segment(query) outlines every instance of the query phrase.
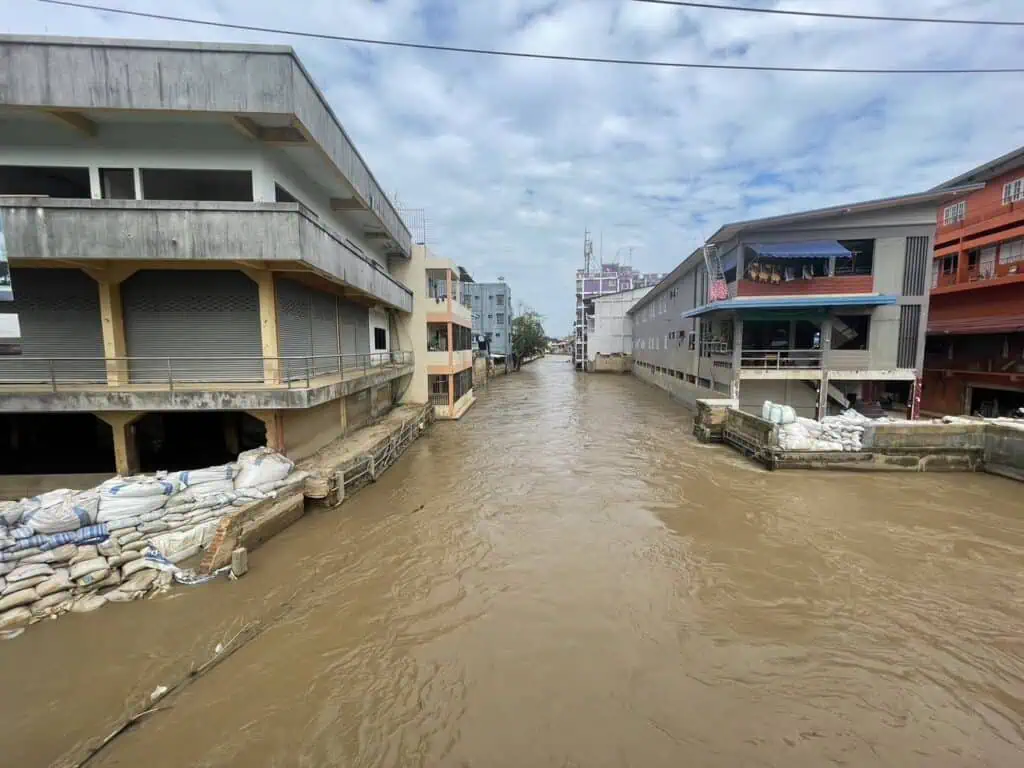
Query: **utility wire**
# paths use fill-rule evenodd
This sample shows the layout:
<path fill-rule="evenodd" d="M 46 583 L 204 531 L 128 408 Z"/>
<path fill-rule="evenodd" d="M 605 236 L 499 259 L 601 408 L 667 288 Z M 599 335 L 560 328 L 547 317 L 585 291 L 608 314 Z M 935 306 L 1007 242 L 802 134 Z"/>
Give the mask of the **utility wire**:
<path fill-rule="evenodd" d="M 41 3 L 151 19 L 230 29 L 314 39 L 410 49 L 438 51 L 539 60 L 609 64 L 663 68 L 804 73 L 929 75 L 948 74 L 1003 74 L 1024 72 L 1024 67 L 992 68 L 910 68 L 890 69 L 868 68 L 829 68 L 798 66 L 771 66 L 740 64 L 718 64 L 549 54 L 453 46 L 366 38 L 310 32 L 227 22 L 214 21 L 110 7 L 70 0 L 35 0 Z"/>
<path fill-rule="evenodd" d="M 916 17 L 886 16 L 793 10 L 775 8 L 727 5 L 718 3 L 692 1 L 688 0 L 633 0 L 639 2 L 653 4 L 679 6 L 702 9 L 810 17 L 848 20 L 943 24 L 1024 27 L 1024 21 L 967 19 L 934 17 Z"/>

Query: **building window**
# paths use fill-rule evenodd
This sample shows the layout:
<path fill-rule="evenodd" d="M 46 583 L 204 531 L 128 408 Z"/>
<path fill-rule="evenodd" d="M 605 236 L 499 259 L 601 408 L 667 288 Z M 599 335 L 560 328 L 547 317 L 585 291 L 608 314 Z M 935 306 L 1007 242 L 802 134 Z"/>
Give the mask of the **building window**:
<path fill-rule="evenodd" d="M 944 208 L 943 215 L 943 224 L 948 225 L 965 220 L 967 203 L 966 201 L 960 201 Z"/>
<path fill-rule="evenodd" d="M 1003 185 L 1003 189 L 1002 200 L 1003 204 L 1008 204 L 1024 200 L 1024 178 L 1021 178 Z"/>
<path fill-rule="evenodd" d="M 505 318 L 503 313 L 497 313 L 495 317 L 496 323 L 500 325 L 503 325 L 505 321 Z"/>
<path fill-rule="evenodd" d="M 499 338 L 501 337 L 501 333 L 499 332 L 495 332 L 494 336 L 496 337 L 494 338 Z"/>
<path fill-rule="evenodd" d="M 1013 263 L 1024 262 L 1024 238 L 1018 240 L 1010 241 L 1002 244 L 999 249 L 999 264 L 1009 264 Z"/>
<path fill-rule="evenodd" d="M 837 315 L 832 322 L 832 349 L 852 351 L 868 349 L 870 322 L 870 315 Z"/>
<path fill-rule="evenodd" d="M 958 269 L 958 253 L 944 257 L 942 260 L 941 267 L 941 273 L 944 275 L 952 275 L 957 273 Z"/>
<path fill-rule="evenodd" d="M 497 306 L 504 306 L 505 297 L 501 294 L 497 294 L 495 298 L 496 298 L 496 302 Z"/>
<path fill-rule="evenodd" d="M 387 349 L 387 334 L 386 329 L 378 327 L 374 327 L 374 347 L 376 351 L 383 351 Z"/>

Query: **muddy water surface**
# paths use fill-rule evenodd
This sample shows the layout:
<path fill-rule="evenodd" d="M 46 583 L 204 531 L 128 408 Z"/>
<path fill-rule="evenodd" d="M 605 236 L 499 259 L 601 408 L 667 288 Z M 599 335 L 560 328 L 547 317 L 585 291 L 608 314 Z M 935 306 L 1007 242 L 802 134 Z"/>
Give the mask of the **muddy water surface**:
<path fill-rule="evenodd" d="M 687 412 L 633 377 L 575 375 L 561 358 L 548 358 L 492 385 L 461 423 L 436 425 L 395 468 L 340 509 L 311 515 L 254 554 L 244 580 L 175 591 L 171 596 L 47 622 L 0 646 L 0 763 L 19 766 L 68 764 L 159 685 L 175 681 L 248 623 L 262 621 L 263 633 L 99 754 L 89 766 L 808 766 L 837 765 L 1003 766 L 1024 763 L 1024 576 L 1024 501 L 1020 484 L 988 476 L 765 473 L 724 448 L 695 444 Z"/>

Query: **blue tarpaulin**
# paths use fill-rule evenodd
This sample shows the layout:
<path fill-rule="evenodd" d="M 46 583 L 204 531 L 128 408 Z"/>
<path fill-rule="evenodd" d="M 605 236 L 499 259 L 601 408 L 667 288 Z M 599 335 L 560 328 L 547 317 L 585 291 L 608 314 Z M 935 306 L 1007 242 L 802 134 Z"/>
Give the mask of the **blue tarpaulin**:
<path fill-rule="evenodd" d="M 853 254 L 837 241 L 831 240 L 785 243 L 761 244 L 751 244 L 747 246 L 759 256 L 768 258 L 791 259 L 816 258 L 851 258 Z"/>

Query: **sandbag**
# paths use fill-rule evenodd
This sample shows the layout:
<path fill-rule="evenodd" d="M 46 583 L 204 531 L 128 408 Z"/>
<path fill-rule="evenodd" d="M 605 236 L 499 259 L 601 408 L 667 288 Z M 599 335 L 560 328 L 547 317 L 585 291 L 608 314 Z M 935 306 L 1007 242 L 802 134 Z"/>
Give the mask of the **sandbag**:
<path fill-rule="evenodd" d="M 71 559 L 78 551 L 78 546 L 71 544 L 65 544 L 56 547 L 22 559 L 20 563 L 43 563 L 47 564 L 62 563 Z"/>
<path fill-rule="evenodd" d="M 99 556 L 97 545 L 86 545 L 78 547 L 77 553 L 69 561 L 72 566 L 84 561 L 94 559 Z"/>
<path fill-rule="evenodd" d="M 137 518 L 142 515 L 152 512 L 163 507 L 166 501 L 167 496 L 144 496 L 140 497 L 132 496 L 112 496 L 100 495 L 98 518 L 100 522 L 112 522 L 121 518 L 130 517 Z"/>
<path fill-rule="evenodd" d="M 284 479 L 294 468 L 294 463 L 284 456 L 266 447 L 262 447 L 241 453 L 238 458 L 238 466 L 239 470 L 234 480 L 235 489 L 255 486 Z"/>
<path fill-rule="evenodd" d="M 30 526 L 36 533 L 51 534 L 74 530 L 95 522 L 97 518 L 99 497 L 94 491 L 77 492 L 67 489 L 58 489 L 35 497 L 26 505 L 28 510 L 23 513 L 21 520 L 22 525 Z"/>
<path fill-rule="evenodd" d="M 118 544 L 122 547 L 132 542 L 137 541 L 143 538 L 144 534 L 135 530 L 130 531 L 132 532 L 121 535 L 117 537 Z"/>
<path fill-rule="evenodd" d="M 122 570 L 123 578 L 127 579 L 129 577 L 140 571 L 153 568 L 153 565 L 144 558 L 140 558 L 124 564 Z"/>
<path fill-rule="evenodd" d="M 35 602 L 39 596 L 35 588 L 31 587 L 0 597 L 0 611 L 4 611 L 13 608 Z"/>
<path fill-rule="evenodd" d="M 31 587 L 36 587 L 43 582 L 45 582 L 49 577 L 45 575 L 40 575 L 31 577 L 12 583 L 7 583 L 0 592 L 0 596 L 10 594 Z"/>
<path fill-rule="evenodd" d="M 101 596 L 107 601 L 116 603 L 119 602 L 128 602 L 139 598 L 143 595 L 143 591 L 136 591 L 125 589 L 122 585 L 104 592 Z"/>
<path fill-rule="evenodd" d="M 96 557 L 91 559 L 73 564 L 70 570 L 70 579 L 77 581 L 88 574 L 108 569 L 108 564 L 106 559 L 101 557 Z"/>
<path fill-rule="evenodd" d="M 142 557 L 142 552 L 137 550 L 126 550 L 115 556 L 108 559 L 108 562 L 111 567 L 123 566 L 124 564 Z"/>
<path fill-rule="evenodd" d="M 6 578 L 9 583 L 17 582 L 23 580 L 39 576 L 48 577 L 54 574 L 53 568 L 45 564 L 26 564 L 20 566 L 7 574 Z"/>
<path fill-rule="evenodd" d="M 87 585 L 83 584 L 82 586 L 88 586 L 94 589 L 101 589 L 120 585 L 122 581 L 122 574 L 119 568 L 112 568 L 106 577 L 101 580 L 94 581 Z M 91 579 L 98 574 L 90 574 L 79 581 L 87 579 Z"/>
<path fill-rule="evenodd" d="M 62 603 L 69 600 L 69 607 L 72 594 L 69 590 L 54 593 L 44 596 L 31 605 L 30 610 L 34 616 L 45 616 Z"/>
<path fill-rule="evenodd" d="M 110 557 L 115 556 L 120 553 L 120 546 L 116 540 L 109 539 L 96 545 L 98 554 L 105 557 Z"/>
<path fill-rule="evenodd" d="M 159 573 L 156 569 L 149 568 L 136 573 L 121 583 L 120 589 L 125 592 L 144 591 L 149 589 L 157 579 Z"/>
<path fill-rule="evenodd" d="M 0 613 L 0 630 L 6 630 L 13 629 L 27 625 L 33 617 L 31 612 L 28 608 L 22 607 L 17 607 L 10 610 Z"/>
<path fill-rule="evenodd" d="M 106 521 L 108 529 L 112 534 L 115 532 L 122 532 L 126 529 L 134 529 L 141 521 L 138 516 L 128 516 Z"/>
<path fill-rule="evenodd" d="M 41 598 L 64 590 L 71 589 L 74 585 L 67 573 L 55 574 L 39 584 L 35 588 L 37 593 Z"/>
<path fill-rule="evenodd" d="M 20 521 L 24 510 L 24 506 L 22 502 L 14 501 L 0 501 L 0 524 L 9 527 L 16 526 Z"/>
<path fill-rule="evenodd" d="M 102 569 L 90 572 L 76 579 L 75 582 L 79 587 L 94 588 L 98 588 L 111 573 L 111 571 L 107 566 Z"/>
<path fill-rule="evenodd" d="M 73 603 L 71 607 L 71 612 L 82 613 L 94 610 L 100 607 L 106 602 L 106 598 L 100 595 L 94 593 L 77 598 Z"/>

